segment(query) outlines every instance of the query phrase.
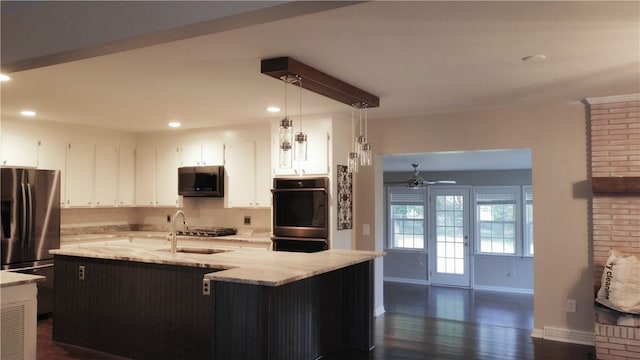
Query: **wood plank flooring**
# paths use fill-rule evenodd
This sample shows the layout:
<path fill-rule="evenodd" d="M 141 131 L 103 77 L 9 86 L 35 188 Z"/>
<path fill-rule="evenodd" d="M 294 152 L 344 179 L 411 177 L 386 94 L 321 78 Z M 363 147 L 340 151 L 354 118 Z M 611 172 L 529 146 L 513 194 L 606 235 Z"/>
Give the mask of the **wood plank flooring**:
<path fill-rule="evenodd" d="M 375 349 L 367 354 L 347 352 L 324 357 L 329 360 L 388 360 L 475 360 L 595 360 L 595 351 L 594 347 L 531 339 L 530 335 L 533 325 L 533 296 L 529 295 L 405 284 L 386 282 L 384 292 L 386 313 L 375 320 Z M 52 319 L 44 319 L 38 323 L 38 360 L 111 360 L 116 358 L 84 350 L 62 346 L 51 341 L 51 329 Z"/>

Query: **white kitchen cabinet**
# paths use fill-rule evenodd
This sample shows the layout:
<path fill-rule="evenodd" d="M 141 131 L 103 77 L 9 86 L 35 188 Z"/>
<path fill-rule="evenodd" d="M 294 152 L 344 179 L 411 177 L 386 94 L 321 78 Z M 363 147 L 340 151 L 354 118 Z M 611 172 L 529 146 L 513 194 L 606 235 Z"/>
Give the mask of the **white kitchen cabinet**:
<path fill-rule="evenodd" d="M 118 197 L 117 206 L 130 206 L 134 205 L 135 199 L 135 151 L 132 147 L 124 146 L 118 147 Z"/>
<path fill-rule="evenodd" d="M 46 139 L 42 139 L 37 143 L 39 144 L 38 155 L 38 169 L 56 170 L 60 170 L 60 196 L 61 206 L 65 206 L 66 202 L 66 182 L 67 168 L 66 163 L 67 147 L 67 143 Z"/>
<path fill-rule="evenodd" d="M 227 176 L 226 198 L 228 207 L 269 207 L 271 202 L 270 189 L 271 185 L 270 162 L 270 144 L 266 141 L 250 141 L 246 142 L 228 143 L 225 148 L 225 154 L 226 162 L 225 169 Z"/>
<path fill-rule="evenodd" d="M 67 197 L 67 206 L 72 207 L 80 207 L 93 206 L 95 155 L 95 145 L 83 143 L 72 143 L 68 144 L 67 161 Z"/>
<path fill-rule="evenodd" d="M 2 359 L 36 359 L 37 339 L 37 283 L 32 279 L 36 276 L 2 271 L 2 292 L 0 308 L 0 333 L 2 348 Z"/>
<path fill-rule="evenodd" d="M 1 137 L 2 145 L 2 166 L 38 167 L 38 140 L 27 136 L 4 132 Z"/>
<path fill-rule="evenodd" d="M 155 148 L 137 148 L 135 154 L 135 204 L 138 206 L 151 206 L 155 205 L 156 181 L 156 152 Z"/>
<path fill-rule="evenodd" d="M 177 185 L 177 160 L 178 148 L 174 146 L 167 146 L 155 148 L 138 148 L 136 151 L 136 178 L 135 183 L 136 199 L 135 203 L 139 206 L 177 206 L 178 202 Z"/>
<path fill-rule="evenodd" d="M 95 164 L 94 187 L 94 195 L 93 202 L 95 206 L 115 206 L 117 201 L 118 179 L 118 158 L 117 147 L 112 145 L 106 145 L 98 144 L 95 148 Z"/>
<path fill-rule="evenodd" d="M 307 161 L 299 161 L 293 160 L 291 168 L 286 168 L 280 167 L 279 160 L 279 133 L 278 124 L 274 124 L 272 128 L 272 161 L 274 165 L 274 175 L 325 175 L 329 173 L 329 151 L 331 128 L 331 119 L 315 119 L 313 120 L 303 120 L 302 129 L 307 135 Z M 297 120 L 294 121 L 294 133 L 299 131 L 299 124 Z"/>
<path fill-rule="evenodd" d="M 160 147 L 156 149 L 156 205 L 161 206 L 178 206 L 178 185 L 177 181 L 178 177 L 177 170 L 178 166 L 177 165 L 178 148 L 173 146 L 167 147 Z"/>
<path fill-rule="evenodd" d="M 180 151 L 180 155 L 179 166 L 205 166 L 224 165 L 224 147 L 222 143 L 216 142 L 212 142 L 210 143 L 194 143 L 181 146 Z"/>

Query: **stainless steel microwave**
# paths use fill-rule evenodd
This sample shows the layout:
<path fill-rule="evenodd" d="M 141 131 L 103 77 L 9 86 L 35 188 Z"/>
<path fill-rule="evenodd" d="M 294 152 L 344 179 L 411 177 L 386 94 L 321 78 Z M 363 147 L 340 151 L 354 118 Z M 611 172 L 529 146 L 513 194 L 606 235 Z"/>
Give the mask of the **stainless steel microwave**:
<path fill-rule="evenodd" d="M 178 194 L 187 197 L 224 197 L 224 166 L 198 166 L 196 167 L 182 167 L 178 168 Z"/>

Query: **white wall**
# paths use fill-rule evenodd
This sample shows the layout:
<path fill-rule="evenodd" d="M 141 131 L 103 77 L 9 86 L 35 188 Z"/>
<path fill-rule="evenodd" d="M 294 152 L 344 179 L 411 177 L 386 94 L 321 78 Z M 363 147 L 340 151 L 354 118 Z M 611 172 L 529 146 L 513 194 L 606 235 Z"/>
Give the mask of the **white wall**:
<path fill-rule="evenodd" d="M 383 154 L 491 149 L 532 148 L 532 183 L 535 196 L 534 202 L 536 247 L 534 263 L 534 325 L 536 329 L 551 327 L 593 332 L 593 308 L 592 265 L 590 261 L 588 229 L 588 199 L 591 191 L 587 186 L 586 119 L 584 105 L 577 103 L 535 106 L 406 118 L 369 120 L 369 135 L 375 151 Z M 376 187 L 374 179 L 364 173 L 357 175 L 356 236 L 359 240 L 358 248 L 369 248 L 379 235 L 361 236 L 362 224 L 375 223 L 374 194 L 383 192 L 381 184 Z M 577 299 L 577 313 L 569 314 L 564 311 L 567 298 Z"/>

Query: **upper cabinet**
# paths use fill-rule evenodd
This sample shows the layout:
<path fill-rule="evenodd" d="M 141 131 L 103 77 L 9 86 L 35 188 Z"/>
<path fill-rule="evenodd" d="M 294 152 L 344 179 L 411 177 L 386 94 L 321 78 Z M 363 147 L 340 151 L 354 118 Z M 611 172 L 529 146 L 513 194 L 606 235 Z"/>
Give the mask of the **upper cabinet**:
<path fill-rule="evenodd" d="M 227 207 L 269 207 L 271 203 L 271 197 L 270 190 L 271 186 L 269 141 L 247 141 L 245 142 L 237 142 L 226 144 L 225 149 L 225 154 L 226 162 L 225 169 L 227 178 L 226 187 L 226 201 Z"/>
<path fill-rule="evenodd" d="M 329 173 L 329 152 L 331 136 L 331 118 L 323 119 L 303 120 L 302 125 L 302 131 L 307 134 L 307 161 L 300 161 L 292 160 L 291 167 L 281 167 L 279 160 L 279 122 L 275 122 L 272 126 L 272 154 L 273 174 L 277 176 L 280 175 L 325 175 Z M 300 130 L 300 125 L 299 120 L 294 120 L 294 134 Z"/>
<path fill-rule="evenodd" d="M 86 143 L 70 143 L 68 146 L 67 159 L 67 188 L 71 191 L 67 191 L 67 200 L 66 205 L 72 207 L 82 207 L 93 206 L 94 177 L 95 157 L 95 145 Z"/>
<path fill-rule="evenodd" d="M 135 204 L 139 206 L 178 206 L 177 181 L 177 160 L 179 148 L 173 146 L 156 147 L 138 148 L 136 151 L 136 168 L 135 187 L 136 191 Z"/>
<path fill-rule="evenodd" d="M 118 149 L 118 191 L 117 204 L 120 206 L 133 206 L 135 202 L 135 151 L 133 147 L 123 146 Z"/>
<path fill-rule="evenodd" d="M 118 180 L 118 150 L 116 146 L 110 145 L 96 145 L 95 152 L 95 165 L 94 188 L 94 202 L 95 206 L 113 206 L 117 205 Z"/>
<path fill-rule="evenodd" d="M 67 145 L 66 143 L 48 139 L 43 139 L 38 142 L 39 146 L 38 153 L 38 169 L 56 170 L 60 170 L 60 196 L 61 206 L 66 206 L 66 177 L 67 173 L 66 166 L 66 161 Z"/>
<path fill-rule="evenodd" d="M 20 134 L 9 133 L 3 132 L 1 137 L 2 145 L 2 165 L 7 166 L 38 167 L 38 140 L 28 136 L 24 136 Z"/>
<path fill-rule="evenodd" d="M 207 166 L 224 165 L 224 145 L 220 142 L 210 142 L 208 143 L 196 143 L 186 144 L 180 147 L 179 156 L 179 166 Z"/>

